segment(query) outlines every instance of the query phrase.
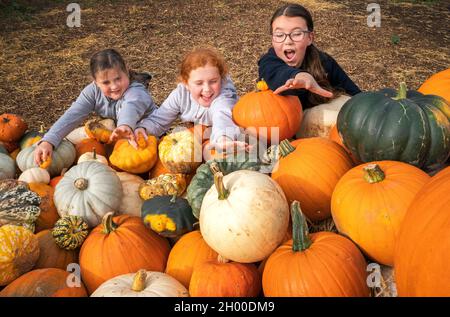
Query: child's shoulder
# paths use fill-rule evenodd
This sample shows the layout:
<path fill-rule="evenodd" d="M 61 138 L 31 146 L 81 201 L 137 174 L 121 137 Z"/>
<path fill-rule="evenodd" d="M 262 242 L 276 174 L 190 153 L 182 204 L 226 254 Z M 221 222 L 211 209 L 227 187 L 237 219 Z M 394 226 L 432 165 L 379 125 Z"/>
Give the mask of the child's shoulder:
<path fill-rule="evenodd" d="M 141 83 L 137 82 L 131 82 L 128 88 L 125 92 L 124 94 L 124 98 L 128 99 L 141 98 L 151 98 L 150 93 L 146 87 Z"/>

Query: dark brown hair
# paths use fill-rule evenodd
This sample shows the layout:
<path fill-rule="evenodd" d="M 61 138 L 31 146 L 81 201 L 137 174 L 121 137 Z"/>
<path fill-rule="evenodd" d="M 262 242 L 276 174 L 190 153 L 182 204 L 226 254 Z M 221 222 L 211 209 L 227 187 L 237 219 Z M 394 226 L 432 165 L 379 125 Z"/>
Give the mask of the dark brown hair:
<path fill-rule="evenodd" d="M 90 60 L 90 68 L 91 74 L 94 79 L 96 78 L 96 74 L 100 71 L 117 67 L 125 73 L 129 77 L 130 82 L 135 81 L 142 83 L 147 88 L 152 75 L 148 73 L 141 73 L 128 69 L 126 64 L 119 52 L 114 49 L 104 49 L 93 54 Z"/>
<path fill-rule="evenodd" d="M 304 59 L 300 67 L 310 73 L 321 87 L 332 92 L 337 96 L 340 92 L 333 88 L 328 80 L 320 59 L 319 50 L 313 43 L 307 47 Z M 275 19 L 281 16 L 292 17 L 300 17 L 305 20 L 309 31 L 314 31 L 313 19 L 309 11 L 304 7 L 298 4 L 288 3 L 277 9 L 270 20 L 270 31 L 272 34 L 272 25 Z M 308 92 L 308 101 L 312 106 L 327 102 L 331 99 L 327 98 Z"/>
<path fill-rule="evenodd" d="M 212 48 L 208 47 L 201 47 L 193 50 L 185 55 L 180 65 L 179 77 L 179 81 L 186 83 L 189 79 L 190 72 L 197 68 L 206 66 L 208 64 L 217 67 L 220 75 L 222 79 L 228 74 L 228 70 L 223 57 L 218 51 Z"/>

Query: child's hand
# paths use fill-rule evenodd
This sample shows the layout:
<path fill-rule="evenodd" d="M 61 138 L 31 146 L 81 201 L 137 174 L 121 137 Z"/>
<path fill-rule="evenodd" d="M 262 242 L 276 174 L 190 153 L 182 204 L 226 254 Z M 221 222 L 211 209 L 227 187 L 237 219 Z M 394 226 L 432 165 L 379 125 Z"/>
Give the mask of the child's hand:
<path fill-rule="evenodd" d="M 144 128 L 137 128 L 136 130 L 135 128 L 134 134 L 136 141 L 138 138 L 139 134 L 141 134 L 144 138 L 147 142 L 148 141 L 148 137 L 146 131 L 146 129 Z"/>
<path fill-rule="evenodd" d="M 250 145 L 245 142 L 239 141 L 235 141 L 230 138 L 226 136 L 223 136 L 217 140 L 216 143 L 213 144 L 217 152 L 225 152 L 226 155 L 232 154 L 236 152 L 240 152 L 244 151 L 249 152 L 251 149 L 251 145 Z"/>
<path fill-rule="evenodd" d="M 304 72 L 299 72 L 294 78 L 288 79 L 284 85 L 277 88 L 273 93 L 278 94 L 284 91 L 291 89 L 299 89 L 303 88 L 308 90 L 316 94 L 329 98 L 333 97 L 332 92 L 326 90 L 320 87 L 316 81 L 313 76 L 308 73 Z"/>
<path fill-rule="evenodd" d="M 37 146 L 34 152 L 34 162 L 39 166 L 43 162 L 47 160 L 47 158 L 51 157 L 52 155 L 53 150 L 53 146 L 50 142 L 43 141 Z"/>
<path fill-rule="evenodd" d="M 108 143 L 111 143 L 117 141 L 118 139 L 125 138 L 129 139 L 131 141 L 135 141 L 135 138 L 133 132 L 129 126 L 127 125 L 122 125 L 115 128 L 111 135 Z"/>

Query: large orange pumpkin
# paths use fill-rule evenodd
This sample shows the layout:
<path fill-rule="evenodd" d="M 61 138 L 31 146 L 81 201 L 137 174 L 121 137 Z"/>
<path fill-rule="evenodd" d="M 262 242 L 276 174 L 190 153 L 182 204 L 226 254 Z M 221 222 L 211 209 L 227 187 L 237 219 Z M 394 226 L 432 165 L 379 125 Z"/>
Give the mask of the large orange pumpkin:
<path fill-rule="evenodd" d="M 255 297 L 260 293 L 261 287 L 261 275 L 256 266 L 251 263 L 228 262 L 219 255 L 217 259 L 204 262 L 198 265 L 194 268 L 189 286 L 189 292 L 192 297 Z"/>
<path fill-rule="evenodd" d="M 424 94 L 428 94 L 437 95 L 442 97 L 447 100 L 448 103 L 450 103 L 450 68 L 445 70 L 444 70 L 433 75 L 429 78 L 419 87 L 418 91 Z"/>
<path fill-rule="evenodd" d="M 285 96 L 273 94 L 273 91 L 268 89 L 267 85 L 259 85 L 262 90 L 248 93 L 241 97 L 234 107 L 232 113 L 233 119 L 237 125 L 247 129 L 247 133 L 260 138 L 265 139 L 269 142 L 278 144 L 282 140 L 290 138 L 296 133 L 300 126 L 302 118 L 302 106 L 297 96 Z M 278 140 L 272 140 L 272 129 L 278 129 Z"/>
<path fill-rule="evenodd" d="M 41 212 L 35 224 L 36 225 L 35 230 L 36 233 L 43 230 L 52 228 L 56 221 L 60 218 L 53 200 L 54 192 L 54 187 L 46 184 L 40 183 L 28 183 L 30 190 L 36 193 L 41 197 L 41 201 L 40 206 Z"/>
<path fill-rule="evenodd" d="M 406 213 L 399 232 L 394 261 L 396 283 L 399 296 L 437 296 L 450 297 L 450 199 L 449 195 L 450 189 L 450 166 L 435 175 L 416 195 Z"/>
<path fill-rule="evenodd" d="M 168 241 L 146 227 L 140 217 L 135 217 L 127 215 L 121 215 L 113 218 L 111 212 L 104 216 L 102 224 L 98 225 L 89 235 L 83 244 L 80 252 L 79 261 L 81 268 L 82 277 L 90 294 L 104 282 L 109 279 L 122 274 L 133 273 L 141 269 L 152 271 L 164 272 L 170 249 Z"/>
<path fill-rule="evenodd" d="M 265 264 L 262 279 L 264 295 L 268 297 L 322 297 L 326 296 L 337 297 L 367 297 L 370 292 L 366 283 L 366 262 L 360 251 L 350 240 L 340 235 L 330 232 L 320 232 L 308 234 L 307 224 L 298 202 L 294 201 L 291 206 L 291 213 L 293 220 L 293 239 L 286 242 L 271 254 Z"/>
<path fill-rule="evenodd" d="M 395 243 L 397 241 L 400 227 L 408 207 L 415 195 L 430 178 L 427 174 L 418 168 L 403 162 L 391 161 L 377 161 L 379 162 L 366 163 L 353 168 L 340 179 L 333 192 L 331 206 L 333 219 L 339 232 L 350 238 L 372 259 L 384 265 L 393 266 Z"/>
<path fill-rule="evenodd" d="M 280 143 L 280 151 L 281 157 L 275 166 L 272 172 L 272 178 L 283 188 L 289 203 L 297 199 L 302 205 L 302 210 L 309 219 L 313 221 L 319 221 L 328 218 L 331 214 L 330 206 L 332 193 L 336 184 L 345 173 L 352 168 L 353 162 L 343 148 L 334 142 L 328 139 L 319 137 L 295 140 L 290 144 L 286 139 Z"/>
<path fill-rule="evenodd" d="M 23 117 L 13 114 L 9 113 L 5 113 L 0 115 L 0 141 L 9 142 L 15 142 L 19 141 L 24 134 L 28 127 L 26 122 L 21 118 Z"/>
<path fill-rule="evenodd" d="M 69 276 L 70 273 L 64 270 L 55 268 L 46 268 L 31 271 L 19 277 L 11 283 L 0 292 L 0 297 L 87 297 L 86 289 L 81 281 L 73 280 L 73 286 L 66 284 L 68 280 L 72 280 Z"/>
<path fill-rule="evenodd" d="M 71 263 L 78 263 L 78 250 L 66 250 L 61 248 L 57 245 L 53 236 L 51 230 L 43 230 L 36 234 L 36 236 L 39 242 L 39 257 L 33 269 L 48 268 L 59 268 L 63 270 L 67 270 L 68 265 Z"/>
<path fill-rule="evenodd" d="M 202 236 L 200 231 L 196 230 L 182 236 L 173 247 L 169 255 L 166 270 L 165 272 L 173 277 L 183 284 L 188 289 L 193 270 L 196 266 L 208 260 L 217 259 L 218 255 L 212 248 L 207 245 Z"/>

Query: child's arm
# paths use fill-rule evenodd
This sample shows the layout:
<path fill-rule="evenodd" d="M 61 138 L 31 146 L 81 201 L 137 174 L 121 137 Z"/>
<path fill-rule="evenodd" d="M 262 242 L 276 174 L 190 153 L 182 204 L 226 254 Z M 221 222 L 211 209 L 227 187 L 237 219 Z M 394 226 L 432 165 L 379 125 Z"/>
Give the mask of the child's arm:
<path fill-rule="evenodd" d="M 95 107 L 95 88 L 93 83 L 84 88 L 80 95 L 57 121 L 52 126 L 39 143 L 43 142 L 47 142 L 53 145 L 54 149 L 58 146 L 64 137 L 68 135 L 73 129 L 77 127 L 88 117 L 89 113 L 93 111 Z"/>
<path fill-rule="evenodd" d="M 136 129 L 140 128 L 144 128 L 147 133 L 158 137 L 165 133 L 169 129 L 171 125 L 177 118 L 179 114 L 180 110 L 180 103 L 181 101 L 178 89 L 174 89 L 171 93 L 158 109 L 154 111 L 148 116 L 139 121 L 136 126 Z"/>
<path fill-rule="evenodd" d="M 285 85 L 286 81 L 295 77 L 295 75 L 301 72 L 304 72 L 304 70 L 287 65 L 283 60 L 276 56 L 276 55 L 272 47 L 264 56 L 262 56 L 258 62 L 259 78 L 265 80 L 271 90 L 275 90 L 279 87 Z M 301 92 L 297 91 L 291 91 L 289 94 L 299 95 L 299 93 L 307 93 L 304 91 Z"/>

